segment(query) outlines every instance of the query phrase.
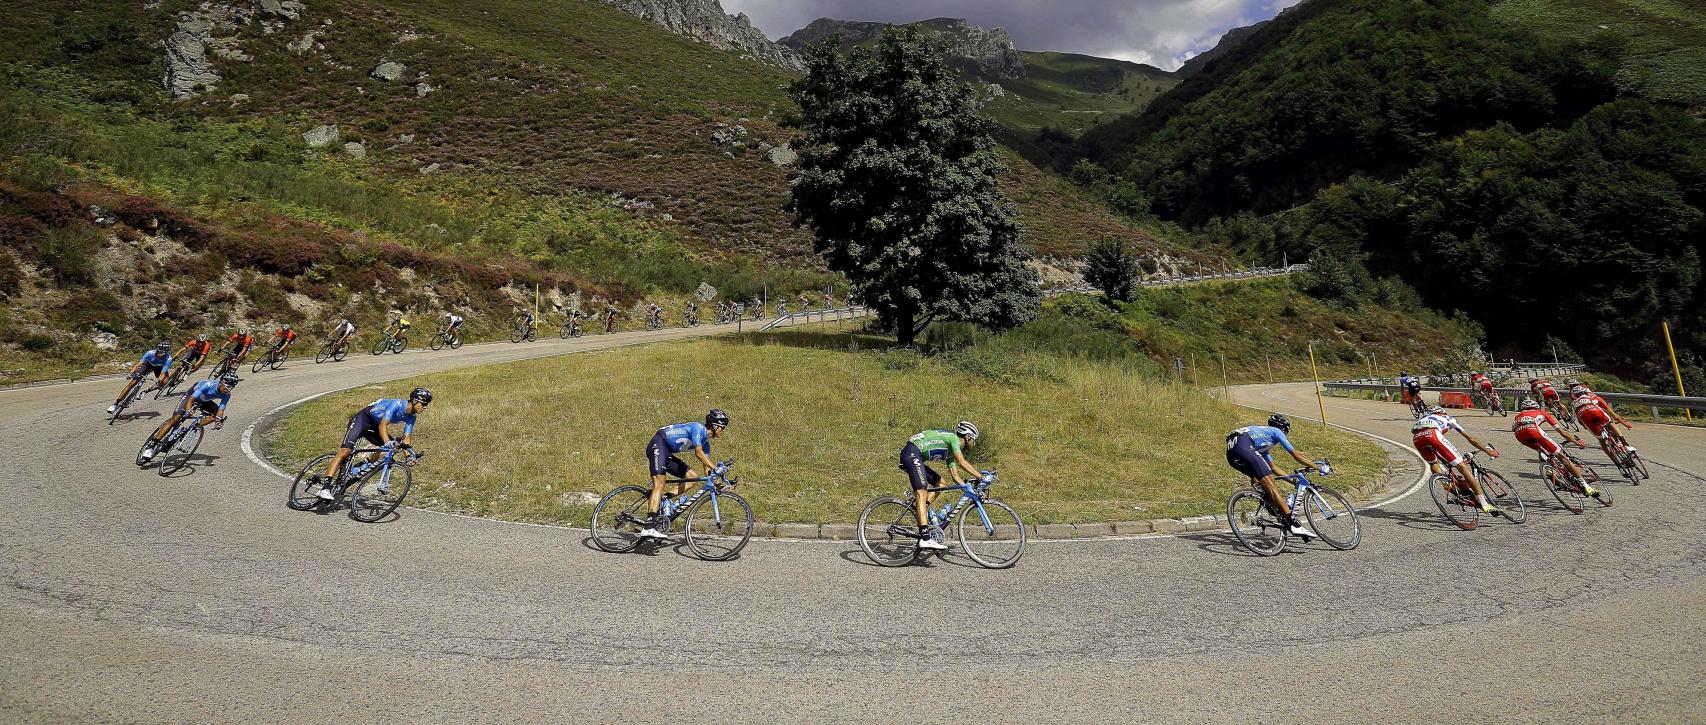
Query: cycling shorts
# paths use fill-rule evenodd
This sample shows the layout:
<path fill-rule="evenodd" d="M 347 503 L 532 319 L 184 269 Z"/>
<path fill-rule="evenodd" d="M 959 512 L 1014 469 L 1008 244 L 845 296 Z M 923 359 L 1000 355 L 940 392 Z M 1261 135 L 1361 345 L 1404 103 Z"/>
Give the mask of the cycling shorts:
<path fill-rule="evenodd" d="M 942 477 L 925 463 L 922 451 L 915 444 L 908 442 L 900 452 L 900 468 L 907 473 L 912 490 L 917 491 L 939 486 Z"/>
<path fill-rule="evenodd" d="M 1543 388 L 1540 392 L 1543 399 L 1548 402 L 1559 402 L 1560 396 L 1556 389 L 1548 387 L 1549 388 Z"/>
<path fill-rule="evenodd" d="M 353 449 L 358 447 L 358 443 L 364 440 L 375 446 L 383 446 L 386 441 L 381 437 L 377 422 L 373 415 L 373 406 L 369 405 L 358 411 L 350 420 L 340 448 Z"/>
<path fill-rule="evenodd" d="M 166 367 L 163 363 L 156 361 L 157 362 L 143 363 L 137 374 L 140 376 L 145 376 L 151 374 L 157 375 L 164 372 Z"/>
<path fill-rule="evenodd" d="M 1253 439 L 1249 435 L 1242 433 L 1233 433 L 1226 438 L 1227 445 L 1226 458 L 1228 464 L 1235 470 L 1252 478 L 1262 478 L 1274 474 L 1272 467 L 1264 456 L 1256 450 Z"/>
<path fill-rule="evenodd" d="M 688 465 L 674 455 L 668 442 L 660 432 L 653 437 L 647 446 L 647 457 L 651 476 L 669 475 L 678 478 L 685 478 L 689 470 Z"/>
<path fill-rule="evenodd" d="M 219 403 L 216 401 L 197 401 L 186 395 L 184 399 L 179 403 L 178 410 L 179 415 L 186 414 L 192 406 L 198 410 L 202 416 L 208 416 L 217 415 L 220 411 Z"/>
<path fill-rule="evenodd" d="M 1596 406 L 1589 406 L 1576 410 L 1576 416 L 1579 423 L 1586 428 L 1596 437 L 1604 435 L 1605 430 L 1612 420 L 1604 411 Z"/>
<path fill-rule="evenodd" d="M 1463 455 L 1445 438 L 1444 431 L 1437 429 L 1427 429 L 1413 433 L 1413 443 L 1416 449 L 1428 463 L 1442 463 L 1447 466 L 1455 466 L 1463 462 Z"/>
<path fill-rule="evenodd" d="M 1515 432 L 1515 436 L 1518 442 L 1532 449 L 1548 455 L 1556 455 L 1562 450 L 1558 443 L 1551 440 L 1540 427 L 1531 425 L 1519 428 Z"/>

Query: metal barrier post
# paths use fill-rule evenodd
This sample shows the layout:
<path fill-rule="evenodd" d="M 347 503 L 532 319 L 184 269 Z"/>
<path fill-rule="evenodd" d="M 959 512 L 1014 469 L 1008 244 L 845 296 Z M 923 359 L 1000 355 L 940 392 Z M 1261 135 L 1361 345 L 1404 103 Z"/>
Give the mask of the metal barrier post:
<path fill-rule="evenodd" d="M 1662 329 L 1677 385 L 1679 397 L 1687 397 L 1671 337 L 1667 321 L 1662 321 Z M 1690 409 L 1684 407 L 1685 419 L 1692 421 L 1692 416 Z M 1656 407 L 1654 408 L 1655 423 L 1658 417 Z"/>

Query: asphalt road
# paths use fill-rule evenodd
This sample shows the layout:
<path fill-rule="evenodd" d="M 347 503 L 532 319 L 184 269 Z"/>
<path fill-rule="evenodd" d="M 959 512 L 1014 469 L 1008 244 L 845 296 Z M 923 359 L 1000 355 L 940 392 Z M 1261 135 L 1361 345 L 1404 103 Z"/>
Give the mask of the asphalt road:
<path fill-rule="evenodd" d="M 300 362 L 243 383 L 226 430 L 209 435 L 194 473 L 167 481 L 130 461 L 164 401 L 137 406 L 142 417 L 108 426 L 102 414 L 117 385 L 99 381 L 0 392 L 0 434 L 10 441 L 0 503 L 0 721 L 702 721 L 1147 721 L 1706 720 L 1706 550 L 1698 539 L 1706 480 L 1662 467 L 1641 487 L 1613 483 L 1618 506 L 1577 516 L 1552 508 L 1528 460 L 1496 463 L 1526 494 L 1530 522 L 1462 532 L 1446 526 L 1423 491 L 1365 512 L 1364 545 L 1350 553 L 1314 545 L 1268 560 L 1245 555 L 1225 533 L 1116 541 L 1034 543 L 1016 569 L 993 573 L 954 559 L 897 571 L 870 566 L 850 542 L 754 542 L 738 562 L 706 564 L 669 548 L 650 556 L 601 554 L 578 532 L 409 511 L 392 524 L 372 525 L 285 509 L 285 482 L 253 465 L 239 450 L 239 433 L 262 412 L 319 391 L 450 367 L 709 332 L 714 328 L 367 357 L 321 366 Z M 1632 436 L 1649 458 L 1706 472 L 1706 431 L 1641 426 Z M 1329 400 L 1331 420 L 1402 441 L 1408 429 L 1398 404 Z M 1307 385 L 1236 389 L 1235 401 L 1300 415 L 1315 411 Z M 1516 447 L 1508 433 L 1488 434 L 1505 451 Z M 1470 412 L 1475 429 L 1503 424 Z"/>

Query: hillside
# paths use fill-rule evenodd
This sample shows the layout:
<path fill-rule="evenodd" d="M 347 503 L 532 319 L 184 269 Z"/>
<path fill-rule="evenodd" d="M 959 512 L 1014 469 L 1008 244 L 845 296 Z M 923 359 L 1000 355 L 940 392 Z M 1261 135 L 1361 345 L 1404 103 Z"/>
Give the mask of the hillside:
<path fill-rule="evenodd" d="M 730 293 L 817 287 L 827 282 L 803 232 L 781 208 L 787 193 L 787 72 L 691 41 L 601 3 L 497 0 L 476 6 L 403 0 L 114 3 L 87 6 L 32 0 L 14 4 L 0 35 L 0 160 L 0 295 L 12 296 L 13 311 L 0 316 L 1 357 L 14 371 L 45 354 L 73 367 L 120 355 L 155 336 L 221 324 L 314 321 L 339 309 L 364 320 L 404 310 L 448 307 L 435 288 L 468 283 L 458 309 L 501 320 L 506 313 L 483 308 L 521 302 L 521 281 L 548 283 L 560 303 L 592 296 L 628 304 L 643 296 L 681 296 L 704 281 Z M 1072 254 L 1094 233 L 1130 237 L 1157 251 L 1164 247 L 1073 188 L 1015 158 L 1005 184 L 1031 231 L 1026 240 L 1045 253 Z M 110 320 L 60 312 L 72 287 L 90 280 L 119 302 L 120 314 Z M 18 283 L 69 258 L 114 257 L 98 276 L 47 277 L 44 288 Z M 161 248 L 194 252 L 206 279 L 189 279 Z M 115 224 L 109 214 L 118 202 L 165 211 L 172 224 L 145 213 Z M 429 274 L 410 276 L 411 254 L 444 261 Z M 214 279 L 235 298 L 196 293 Z M 367 277 L 317 269 L 337 265 L 369 269 Z M 266 282 L 239 289 L 244 274 Z"/>
<path fill-rule="evenodd" d="M 1201 229 L 1207 238 L 1261 260 L 1313 258 L 1333 271 L 1332 294 L 1369 300 L 1377 277 L 1397 275 L 1418 289 L 1428 306 L 1462 311 L 1485 325 L 1495 346 L 1538 351 L 1553 336 L 1598 365 L 1665 389 L 1657 331 L 1663 319 L 1680 331 L 1683 360 L 1698 376 L 1706 347 L 1706 293 L 1700 281 L 1706 243 L 1706 125 L 1694 96 L 1703 46 L 1699 16 L 1672 2 L 1416 0 L 1318 0 L 1276 18 L 1135 116 L 1086 133 L 1079 150 L 1120 176 L 1158 217 Z"/>

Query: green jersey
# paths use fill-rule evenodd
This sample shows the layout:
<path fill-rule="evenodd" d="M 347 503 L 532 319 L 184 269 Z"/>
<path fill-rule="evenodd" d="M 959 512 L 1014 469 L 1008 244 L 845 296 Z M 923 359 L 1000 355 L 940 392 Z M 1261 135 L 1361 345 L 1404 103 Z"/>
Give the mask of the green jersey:
<path fill-rule="evenodd" d="M 951 468 L 957 468 L 957 459 L 961 454 L 962 444 L 961 437 L 949 430 L 936 429 L 923 431 L 911 437 L 908 441 L 918 448 L 925 460 L 937 460 L 946 461 Z"/>

